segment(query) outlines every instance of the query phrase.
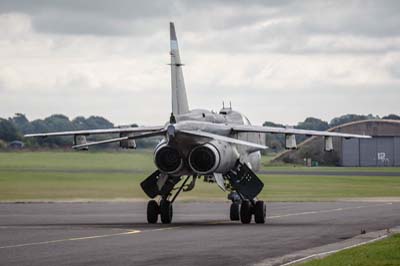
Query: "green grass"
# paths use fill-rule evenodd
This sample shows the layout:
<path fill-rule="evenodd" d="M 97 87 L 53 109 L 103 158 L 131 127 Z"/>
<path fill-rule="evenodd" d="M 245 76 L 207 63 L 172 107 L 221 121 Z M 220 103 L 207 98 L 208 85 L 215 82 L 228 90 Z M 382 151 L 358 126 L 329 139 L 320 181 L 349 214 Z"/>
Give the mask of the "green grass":
<path fill-rule="evenodd" d="M 391 266 L 400 265 L 400 234 L 396 234 L 386 239 L 380 241 L 346 250 L 337 253 L 327 257 L 323 259 L 319 259 L 308 262 L 300 265 L 305 266 L 381 266 Z"/>
<path fill-rule="evenodd" d="M 129 152 L 125 151 L 117 152 L 6 152 L 0 153 L 0 169 L 72 169 L 95 169 L 99 170 L 104 169 L 119 170 L 117 169 L 127 170 L 131 169 L 146 170 L 150 170 L 154 169 L 152 158 L 152 151 Z"/>
<path fill-rule="evenodd" d="M 146 199 L 139 185 L 142 180 L 155 169 L 152 160 L 152 153 L 148 151 L 134 151 L 132 152 L 109 153 L 101 152 L 30 152 L 0 153 L 0 200 L 43 200 L 102 199 L 125 198 Z M 324 201 L 348 198 L 383 197 L 400 197 L 400 177 L 370 176 L 309 176 L 279 175 L 259 175 L 265 185 L 260 198 L 270 201 Z M 181 195 L 180 199 L 221 200 L 226 200 L 226 193 L 222 192 L 215 184 L 204 183 L 202 180 L 198 180 L 196 188 L 192 191 Z M 331 171 L 331 168 L 318 168 L 318 171 Z M 292 166 L 278 168 L 285 170 L 291 170 Z M 374 168 L 374 172 L 383 170 Z M 264 162 L 269 158 L 263 158 Z"/>

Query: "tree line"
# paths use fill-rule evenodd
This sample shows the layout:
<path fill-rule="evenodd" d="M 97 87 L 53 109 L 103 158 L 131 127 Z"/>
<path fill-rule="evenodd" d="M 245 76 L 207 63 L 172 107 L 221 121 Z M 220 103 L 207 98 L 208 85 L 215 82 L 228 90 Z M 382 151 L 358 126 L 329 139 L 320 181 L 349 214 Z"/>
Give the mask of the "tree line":
<path fill-rule="evenodd" d="M 105 118 L 100 116 L 91 116 L 87 118 L 79 116 L 71 120 L 66 116 L 61 114 L 55 114 L 45 118 L 29 121 L 25 114 L 17 113 L 14 116 L 7 119 L 3 118 L 0 118 L 0 148 L 6 147 L 9 142 L 16 140 L 23 141 L 26 147 L 31 148 L 70 148 L 73 141 L 72 136 L 60 137 L 34 138 L 24 139 L 23 136 L 25 134 L 47 132 L 80 130 L 113 128 L 114 124 Z M 137 143 L 138 148 L 147 148 L 152 147 L 157 144 L 157 140 L 153 139 L 149 139 L 147 140 L 139 140 Z M 87 137 L 88 141 L 93 141 L 106 139 L 112 137 L 112 135 L 93 135 Z M 119 143 L 115 144 L 102 145 L 95 148 L 117 148 Z M 131 124 L 132 127 L 137 127 L 137 124 Z"/>
<path fill-rule="evenodd" d="M 45 132 L 62 131 L 82 130 L 89 129 L 102 129 L 114 127 L 114 124 L 105 118 L 100 116 L 91 116 L 87 118 L 79 116 L 71 120 L 66 116 L 61 114 L 55 114 L 45 118 L 29 121 L 25 114 L 17 113 L 8 119 L 0 118 L 0 148 L 5 148 L 9 142 L 16 140 L 21 140 L 29 148 L 70 148 L 72 141 L 72 137 L 59 137 L 37 138 L 23 139 L 24 134 Z M 332 119 L 329 123 L 318 118 L 309 117 L 293 126 L 300 129 L 319 130 L 326 130 L 336 126 L 355 121 L 371 119 L 389 119 L 400 120 L 400 116 L 393 114 L 381 117 L 370 114 L 368 115 L 346 114 Z M 284 135 L 266 134 L 266 144 L 274 151 L 279 151 L 284 149 Z M 138 148 L 150 148 L 156 146 L 158 139 L 145 139 L 136 141 Z M 88 139 L 90 141 L 106 139 L 112 136 L 103 135 L 101 136 L 89 136 Z M 267 121 L 262 126 L 286 127 L 285 125 Z M 116 148 L 119 144 L 108 144 L 110 145 L 99 146 L 96 148 Z M 305 136 L 300 136 L 296 139 L 300 142 L 306 138 Z M 131 124 L 130 126 L 136 127 L 136 124 Z"/>

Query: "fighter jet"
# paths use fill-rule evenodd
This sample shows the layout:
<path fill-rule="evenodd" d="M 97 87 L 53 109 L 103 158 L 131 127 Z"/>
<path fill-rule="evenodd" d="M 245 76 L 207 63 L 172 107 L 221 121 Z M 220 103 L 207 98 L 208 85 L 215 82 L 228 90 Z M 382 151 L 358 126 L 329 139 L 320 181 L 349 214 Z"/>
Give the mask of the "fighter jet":
<path fill-rule="evenodd" d="M 251 124 L 247 117 L 230 107 L 223 107 L 218 113 L 201 109 L 190 109 L 188 103 L 177 39 L 174 25 L 171 21 L 170 25 L 171 87 L 172 110 L 168 122 L 161 126 L 147 127 L 126 127 L 32 134 L 24 135 L 28 137 L 73 136 L 73 148 L 79 150 L 87 150 L 90 146 L 108 143 L 119 143 L 121 148 L 136 148 L 135 140 L 145 138 L 159 136 L 161 140 L 154 150 L 154 162 L 156 170 L 140 184 L 142 189 L 150 199 L 147 206 L 147 223 L 157 223 L 159 216 L 163 224 L 171 223 L 173 215 L 173 204 L 179 194 L 183 191 L 191 191 L 195 186 L 196 180 L 200 178 L 216 183 L 222 190 L 229 192 L 228 198 L 232 201 L 230 208 L 230 219 L 234 221 L 240 220 L 243 224 L 251 223 L 253 215 L 255 223 L 266 223 L 266 203 L 256 198 L 263 189 L 264 184 L 255 174 L 260 167 L 261 151 L 268 148 L 264 145 L 265 133 L 285 134 L 286 149 L 293 149 L 297 148 L 295 135 L 320 136 L 324 138 L 325 151 L 333 151 L 332 137 L 353 138 L 370 138 L 370 136 L 322 131 L 305 130 L 290 128 L 255 126 Z M 96 134 L 116 134 L 115 138 L 100 141 L 88 142 L 85 137 Z"/>

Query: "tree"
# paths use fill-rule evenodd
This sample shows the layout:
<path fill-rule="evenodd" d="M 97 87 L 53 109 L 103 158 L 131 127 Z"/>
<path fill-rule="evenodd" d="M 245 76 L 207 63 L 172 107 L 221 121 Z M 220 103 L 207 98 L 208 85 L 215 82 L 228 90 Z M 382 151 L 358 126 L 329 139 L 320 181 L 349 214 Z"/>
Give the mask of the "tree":
<path fill-rule="evenodd" d="M 265 136 L 265 141 L 266 145 L 270 148 L 271 151 L 278 152 L 285 148 L 285 139 L 284 135 L 280 134 L 276 134 L 266 133 Z M 286 127 L 282 124 L 280 124 L 269 121 L 267 121 L 263 123 L 263 126 L 278 127 Z"/>
<path fill-rule="evenodd" d="M 9 121 L 13 123 L 16 128 L 22 133 L 25 134 L 31 132 L 32 132 L 32 127 L 29 121 L 25 115 L 21 113 L 16 113 L 13 118 L 9 118 Z"/>
<path fill-rule="evenodd" d="M 400 120 L 400 116 L 399 116 L 395 114 L 390 114 L 386 116 L 381 117 L 383 118 L 381 119 L 387 119 L 396 120 Z"/>
<path fill-rule="evenodd" d="M 113 123 L 102 117 L 98 116 L 90 116 L 90 117 L 86 119 L 86 124 L 88 128 L 86 129 L 101 129 L 110 128 L 114 127 Z"/>
<path fill-rule="evenodd" d="M 0 119 L 0 139 L 1 139 L 7 142 L 15 140 L 20 140 L 21 138 L 21 136 L 16 128 L 13 123 L 8 120 L 1 118 Z"/>
<path fill-rule="evenodd" d="M 297 128 L 302 129 L 315 130 L 324 131 L 328 129 L 329 128 L 329 124 L 327 122 L 317 118 L 311 117 L 307 117 L 303 122 L 299 122 L 296 127 Z"/>
<path fill-rule="evenodd" d="M 339 125 L 343 125 L 343 124 L 356 121 L 372 119 L 379 119 L 379 116 L 375 116 L 371 114 L 367 115 L 366 115 L 347 114 L 332 119 L 329 125 L 330 127 L 334 127 Z"/>
<path fill-rule="evenodd" d="M 44 121 L 46 124 L 49 130 L 54 131 L 65 131 L 74 130 L 74 128 L 68 117 L 64 115 L 60 114 L 54 114 L 44 119 Z"/>

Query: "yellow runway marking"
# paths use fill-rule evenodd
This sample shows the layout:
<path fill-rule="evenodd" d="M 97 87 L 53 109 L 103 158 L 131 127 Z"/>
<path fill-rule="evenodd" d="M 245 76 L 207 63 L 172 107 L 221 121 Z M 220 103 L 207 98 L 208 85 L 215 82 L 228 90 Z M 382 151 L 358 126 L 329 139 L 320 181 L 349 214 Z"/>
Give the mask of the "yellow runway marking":
<path fill-rule="evenodd" d="M 170 230 L 179 228 L 181 227 L 176 226 L 178 227 L 172 227 L 160 228 L 151 230 L 147 230 L 143 232 L 148 232 L 161 231 Z"/>
<path fill-rule="evenodd" d="M 116 236 L 129 235 L 147 232 L 161 231 L 175 229 L 179 227 L 168 227 L 166 228 L 161 228 L 150 230 L 140 231 L 142 230 L 132 230 L 125 232 L 110 234 L 98 235 L 83 237 L 68 238 L 62 239 L 53 240 L 38 242 L 28 243 L 13 245 L 4 246 L 0 246 L 0 249 L 4 249 L 21 247 L 30 246 L 41 245 L 57 243 L 64 242 L 73 241 L 77 241 L 94 239 L 112 237 Z"/>

